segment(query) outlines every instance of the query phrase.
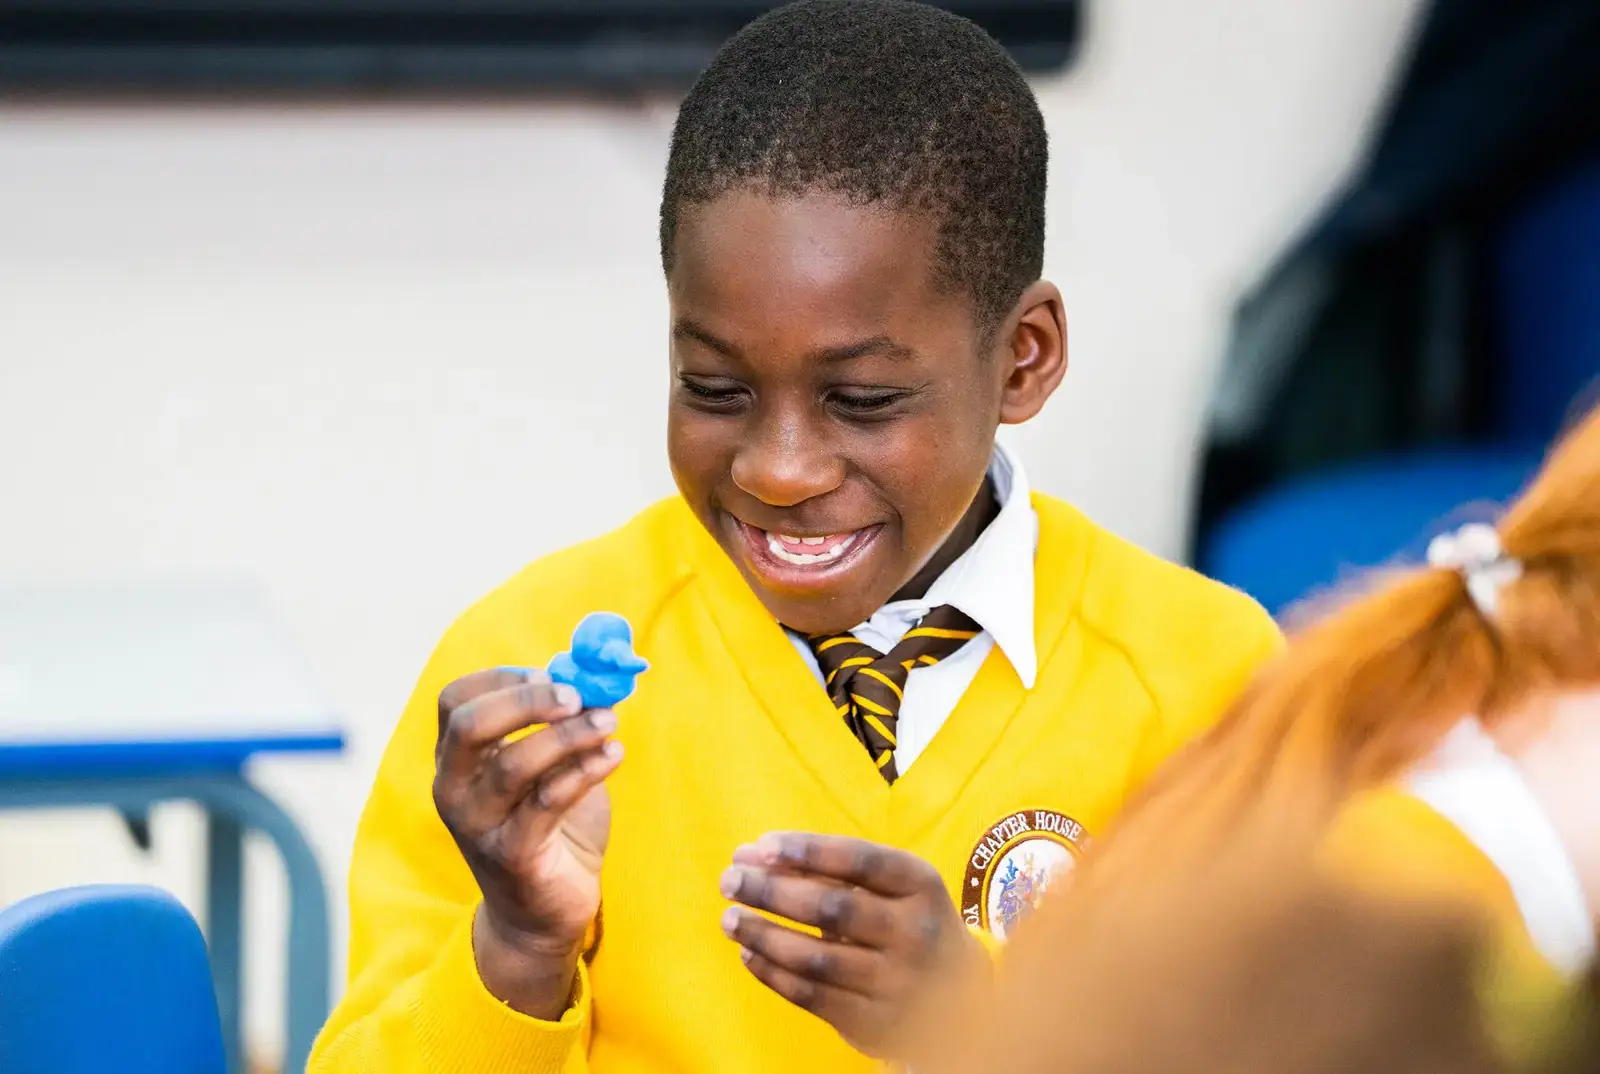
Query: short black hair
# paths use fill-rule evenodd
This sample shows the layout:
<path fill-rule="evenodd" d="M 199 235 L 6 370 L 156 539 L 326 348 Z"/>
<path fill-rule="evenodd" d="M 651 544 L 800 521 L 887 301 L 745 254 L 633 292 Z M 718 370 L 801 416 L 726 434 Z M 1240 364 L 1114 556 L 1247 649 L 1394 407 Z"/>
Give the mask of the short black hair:
<path fill-rule="evenodd" d="M 1042 275 L 1048 138 L 1037 102 L 1020 68 L 1000 45 L 976 24 L 952 13 L 907 0 L 799 0 L 755 19 L 725 43 L 683 101 L 674 128 L 660 212 L 660 242 L 664 270 L 670 275 L 680 211 L 686 205 L 709 202 L 734 187 L 751 184 L 777 197 L 824 191 L 854 201 L 931 214 L 941 236 L 933 267 L 937 286 L 969 293 L 984 331 L 1000 323 L 1025 287 Z"/>

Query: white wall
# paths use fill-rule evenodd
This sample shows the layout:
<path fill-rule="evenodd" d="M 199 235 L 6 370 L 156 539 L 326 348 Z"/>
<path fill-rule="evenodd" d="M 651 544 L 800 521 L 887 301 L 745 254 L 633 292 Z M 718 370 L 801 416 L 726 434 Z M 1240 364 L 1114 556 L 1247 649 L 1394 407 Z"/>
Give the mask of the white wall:
<path fill-rule="evenodd" d="M 274 762 L 259 775 L 304 820 L 339 892 L 357 811 L 388 729 L 438 632 L 470 601 L 533 556 L 614 524 L 671 487 L 662 457 L 665 305 L 654 246 L 656 205 L 672 106 L 529 104 L 511 107 L 0 107 L 0 577 L 65 578 L 174 571 L 226 572 L 259 579 L 350 723 L 352 751 L 341 763 Z M 1048 269 L 1068 296 L 1073 369 L 1044 418 L 1018 433 L 1036 483 L 1075 500 L 1113 527 L 1167 554 L 1181 549 L 1195 433 L 1233 298 L 1353 160 L 1416 0 L 1098 0 L 1078 70 L 1039 89 L 1054 143 Z M 157 819 L 157 854 L 140 862 L 112 819 L 92 814 L 0 818 L 0 903 L 51 886 L 102 878 L 154 880 L 198 901 L 197 821 L 177 809 Z M 280 1047 L 281 878 L 265 853 L 252 859 L 249 1025 L 264 1054 Z"/>

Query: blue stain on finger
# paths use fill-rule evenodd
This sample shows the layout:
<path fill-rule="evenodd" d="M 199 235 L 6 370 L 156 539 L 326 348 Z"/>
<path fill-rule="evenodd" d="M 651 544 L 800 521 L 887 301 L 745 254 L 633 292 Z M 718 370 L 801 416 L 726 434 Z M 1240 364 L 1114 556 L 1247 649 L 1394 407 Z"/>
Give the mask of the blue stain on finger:
<path fill-rule="evenodd" d="M 570 651 L 555 654 L 547 669 L 552 682 L 569 684 L 578 690 L 584 708 L 611 708 L 632 694 L 637 676 L 648 668 L 648 663 L 633 652 L 631 627 L 625 619 L 612 613 L 600 612 L 585 616 L 574 632 Z"/>

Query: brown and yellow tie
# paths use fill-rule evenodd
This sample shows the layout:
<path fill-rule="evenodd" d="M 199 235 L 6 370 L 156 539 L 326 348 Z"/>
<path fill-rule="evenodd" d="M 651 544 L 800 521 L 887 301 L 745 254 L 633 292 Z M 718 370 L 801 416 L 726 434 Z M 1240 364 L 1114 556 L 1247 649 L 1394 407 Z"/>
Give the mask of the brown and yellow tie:
<path fill-rule="evenodd" d="M 864 746 L 886 780 L 892 784 L 898 776 L 894 758 L 898 717 L 908 676 L 916 667 L 933 665 L 950 656 L 981 631 L 978 623 L 951 605 L 934 608 L 885 655 L 850 634 L 813 636 L 810 640 L 830 696 L 838 712 Z"/>

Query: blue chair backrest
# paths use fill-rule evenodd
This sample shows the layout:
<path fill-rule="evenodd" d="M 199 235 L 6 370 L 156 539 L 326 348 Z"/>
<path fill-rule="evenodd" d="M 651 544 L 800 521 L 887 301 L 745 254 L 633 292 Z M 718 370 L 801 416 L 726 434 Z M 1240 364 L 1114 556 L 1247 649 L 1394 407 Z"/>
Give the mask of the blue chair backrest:
<path fill-rule="evenodd" d="M 1277 488 L 1233 512 L 1217 524 L 1202 542 L 1198 565 L 1206 574 L 1248 593 L 1279 617 L 1298 601 L 1325 589 L 1355 582 L 1373 568 L 1421 561 L 1429 537 L 1467 521 L 1483 521 L 1497 514 L 1495 508 L 1513 500 L 1538 469 L 1542 455 L 1536 450 L 1465 449 L 1380 458 L 1322 473 Z"/>
<path fill-rule="evenodd" d="M 216 1001 L 204 940 L 192 917 L 174 898 L 155 888 L 99 885 L 61 890 L 30 898 L 0 912 L 0 1072 L 7 1074 L 227 1074 Z"/>

